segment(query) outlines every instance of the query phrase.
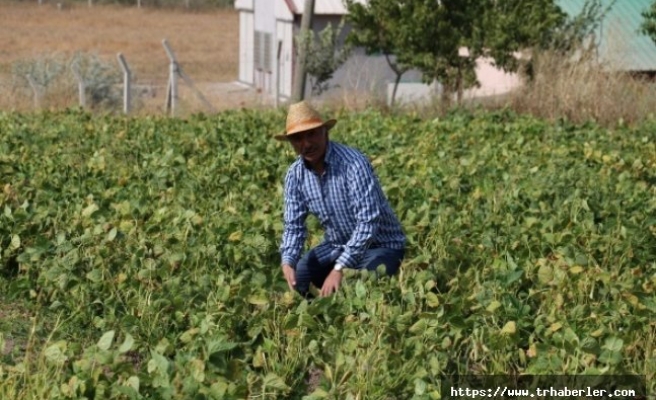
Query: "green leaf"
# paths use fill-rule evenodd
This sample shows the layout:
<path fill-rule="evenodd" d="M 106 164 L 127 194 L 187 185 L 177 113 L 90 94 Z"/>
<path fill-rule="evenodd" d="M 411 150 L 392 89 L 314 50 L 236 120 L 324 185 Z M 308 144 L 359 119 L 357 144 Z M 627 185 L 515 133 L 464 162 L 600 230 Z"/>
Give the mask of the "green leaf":
<path fill-rule="evenodd" d="M 356 281 L 355 289 L 356 297 L 360 299 L 364 298 L 367 294 L 367 290 L 364 284 L 361 280 Z"/>
<path fill-rule="evenodd" d="M 109 232 L 107 236 L 107 241 L 113 241 L 116 237 L 118 232 L 116 227 L 113 227 Z"/>
<path fill-rule="evenodd" d="M 321 388 L 316 388 L 313 392 L 306 397 L 305 400 L 311 400 L 328 398 L 330 394 L 323 389 Z"/>
<path fill-rule="evenodd" d="M 169 363 L 168 359 L 162 355 L 156 352 L 151 350 L 151 358 L 149 361 L 147 368 L 148 372 L 151 373 L 157 370 L 163 373 L 165 373 L 168 371 Z"/>
<path fill-rule="evenodd" d="M 11 238 L 10 247 L 11 249 L 15 250 L 21 247 L 21 240 L 19 235 L 14 234 Z"/>
<path fill-rule="evenodd" d="M 60 344 L 52 344 L 46 348 L 44 353 L 46 360 L 57 365 L 61 365 L 66 362 L 68 358 L 63 352 Z"/>
<path fill-rule="evenodd" d="M 82 210 L 82 216 L 87 217 L 89 217 L 94 213 L 99 210 L 99 207 L 94 203 L 91 204 Z"/>
<path fill-rule="evenodd" d="M 103 335 L 98 342 L 97 345 L 100 350 L 107 351 L 111 347 L 115 334 L 115 330 L 111 330 L 107 332 L 103 334 Z"/>
<path fill-rule="evenodd" d="M 279 390 L 288 390 L 289 388 L 282 378 L 277 375 L 273 373 L 268 373 L 263 379 L 263 385 L 268 388 L 271 388 Z"/>
<path fill-rule="evenodd" d="M 86 274 L 86 278 L 95 283 L 102 281 L 102 271 L 99 269 L 94 269 Z"/>
<path fill-rule="evenodd" d="M 412 325 L 408 330 L 412 333 L 422 333 L 427 330 L 428 326 L 428 321 L 425 319 L 420 319 Z"/>
<path fill-rule="evenodd" d="M 123 342 L 120 346 L 118 350 L 118 352 L 122 354 L 127 352 L 131 350 L 133 348 L 134 344 L 134 338 L 128 333 L 126 333 L 125 338 Z"/>
<path fill-rule="evenodd" d="M 435 293 L 429 291 L 426 295 L 426 303 L 429 307 L 434 308 L 438 307 L 440 305 L 440 301 L 438 297 Z"/>
<path fill-rule="evenodd" d="M 140 386 L 140 382 L 139 377 L 135 376 L 131 376 L 126 380 L 125 385 L 134 389 L 138 394 Z"/>
<path fill-rule="evenodd" d="M 415 395 L 420 396 L 424 395 L 426 391 L 426 386 L 427 388 L 426 382 L 421 379 L 415 379 L 414 384 L 414 389 Z"/>
<path fill-rule="evenodd" d="M 621 338 L 615 337 L 610 337 L 605 340 L 603 347 L 604 348 L 610 351 L 617 352 L 618 352 L 622 351 L 623 345 L 623 341 Z"/>

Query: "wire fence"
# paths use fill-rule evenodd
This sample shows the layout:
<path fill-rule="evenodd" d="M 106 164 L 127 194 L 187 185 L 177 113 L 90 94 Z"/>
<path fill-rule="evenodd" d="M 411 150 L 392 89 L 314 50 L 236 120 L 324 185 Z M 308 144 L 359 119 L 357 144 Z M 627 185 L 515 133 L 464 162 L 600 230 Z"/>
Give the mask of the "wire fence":
<path fill-rule="evenodd" d="M 95 5 L 117 5 L 156 8 L 181 8 L 199 10 L 230 8 L 234 8 L 234 4 L 235 0 L 30 0 L 29 2 L 35 1 L 39 4 L 44 4 L 49 3 L 58 5 L 60 7 L 64 7 L 68 4 L 86 4 L 90 6 Z M 28 3 L 28 1 L 14 0 L 0 0 L 0 2 L 11 3 L 9 2 L 22 3 Z"/>

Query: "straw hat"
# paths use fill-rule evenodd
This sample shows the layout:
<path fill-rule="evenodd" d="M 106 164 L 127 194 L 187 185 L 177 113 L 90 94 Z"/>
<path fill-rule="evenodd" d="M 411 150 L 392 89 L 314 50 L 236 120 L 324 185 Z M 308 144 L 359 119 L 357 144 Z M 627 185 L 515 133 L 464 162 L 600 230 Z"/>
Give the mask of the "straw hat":
<path fill-rule="evenodd" d="M 314 109 L 305 101 L 301 101 L 301 102 L 293 104 L 289 107 L 286 123 L 286 129 L 284 133 L 275 136 L 276 139 L 281 141 L 288 140 L 289 136 L 302 132 L 314 129 L 319 127 L 324 126 L 329 130 L 338 122 L 334 119 L 323 121 L 319 113 Z"/>

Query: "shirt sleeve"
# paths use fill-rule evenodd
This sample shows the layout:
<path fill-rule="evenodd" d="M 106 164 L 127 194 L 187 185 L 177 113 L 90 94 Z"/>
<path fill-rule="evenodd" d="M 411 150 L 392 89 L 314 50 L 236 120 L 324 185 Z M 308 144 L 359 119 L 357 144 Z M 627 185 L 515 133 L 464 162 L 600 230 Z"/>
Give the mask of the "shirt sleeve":
<path fill-rule="evenodd" d="M 282 238 L 282 243 L 280 248 L 282 260 L 282 264 L 288 264 L 294 267 L 300 258 L 307 235 L 307 229 L 305 223 L 308 213 L 308 209 L 301 195 L 301 187 L 298 178 L 294 173 L 293 169 L 289 170 L 285 178 L 284 189 L 284 230 Z"/>
<path fill-rule="evenodd" d="M 345 266 L 353 268 L 361 259 L 364 253 L 369 247 L 378 230 L 378 227 L 381 215 L 381 203 L 379 183 L 374 173 L 373 168 L 369 162 L 365 160 L 361 160 L 351 165 L 348 172 L 348 195 L 353 205 L 356 222 L 356 227 L 350 239 L 345 246 L 344 251 L 337 260 L 336 262 Z"/>

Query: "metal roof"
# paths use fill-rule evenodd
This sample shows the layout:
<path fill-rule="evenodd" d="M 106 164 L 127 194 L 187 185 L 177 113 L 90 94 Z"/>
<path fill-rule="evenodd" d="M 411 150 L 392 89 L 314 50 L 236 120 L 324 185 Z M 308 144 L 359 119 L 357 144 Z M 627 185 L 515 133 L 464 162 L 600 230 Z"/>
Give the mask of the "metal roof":
<path fill-rule="evenodd" d="M 253 0 L 235 0 L 235 8 L 239 10 L 248 10 L 252 11 L 253 9 Z"/>
<path fill-rule="evenodd" d="M 639 31 L 643 18 L 641 13 L 649 8 L 653 0 L 617 0 L 612 6 L 602 23 L 598 32 L 599 53 L 601 61 L 606 62 L 613 68 L 629 71 L 656 71 L 656 44 L 648 36 L 642 35 Z M 583 8 L 585 0 L 559 0 L 558 4 L 568 15 L 577 15 Z M 602 0 L 603 6 L 607 7 L 612 4 L 612 0 Z"/>

